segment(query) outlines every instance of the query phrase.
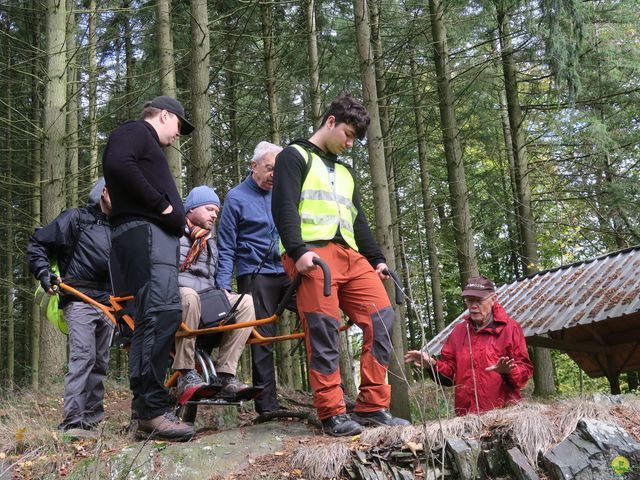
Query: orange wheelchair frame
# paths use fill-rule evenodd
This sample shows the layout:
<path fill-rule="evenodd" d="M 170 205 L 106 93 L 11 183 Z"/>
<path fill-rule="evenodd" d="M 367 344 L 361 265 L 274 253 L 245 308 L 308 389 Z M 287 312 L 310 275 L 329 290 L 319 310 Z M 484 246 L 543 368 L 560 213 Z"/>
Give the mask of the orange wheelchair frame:
<path fill-rule="evenodd" d="M 264 336 L 257 331 L 256 327 L 277 321 L 284 311 L 288 303 L 300 284 L 301 276 L 298 274 L 287 291 L 275 312 L 272 316 L 247 322 L 225 324 L 213 327 L 196 329 L 191 329 L 182 321 L 176 333 L 176 337 L 185 337 L 190 338 L 205 335 L 213 335 L 240 328 L 252 328 L 252 332 L 246 344 L 264 344 L 288 340 L 303 339 L 306 333 L 297 329 L 287 335 Z M 109 306 L 104 305 L 67 284 L 60 282 L 57 287 L 76 296 L 85 302 L 90 304 L 102 311 L 107 318 L 111 321 L 116 329 L 124 324 L 132 333 L 135 329 L 135 322 L 131 315 L 124 313 L 125 309 L 124 303 L 134 300 L 134 296 L 109 296 Z M 331 293 L 331 275 L 328 267 L 320 258 L 315 258 L 313 262 L 323 270 L 324 278 L 323 294 L 328 297 Z M 386 272 L 394 279 L 396 303 L 401 305 L 404 301 L 404 295 L 397 274 L 390 269 Z M 176 371 L 172 373 L 165 383 L 166 388 L 170 388 L 174 386 L 180 374 Z M 340 327 L 341 332 L 350 328 L 353 323 L 349 321 Z M 202 368 L 208 368 L 204 364 Z"/>

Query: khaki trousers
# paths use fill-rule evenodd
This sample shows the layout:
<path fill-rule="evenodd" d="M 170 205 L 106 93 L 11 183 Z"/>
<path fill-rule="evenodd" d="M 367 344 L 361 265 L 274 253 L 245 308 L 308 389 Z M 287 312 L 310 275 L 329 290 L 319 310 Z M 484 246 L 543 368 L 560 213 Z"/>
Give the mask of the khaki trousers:
<path fill-rule="evenodd" d="M 251 333 L 252 328 L 239 328 L 223 333 L 215 363 L 217 372 L 230 374 L 235 376 L 239 359 L 241 355 L 247 340 Z M 199 295 L 195 290 L 185 287 L 180 287 L 180 294 L 182 305 L 182 321 L 191 329 L 197 329 L 200 323 L 201 311 L 201 303 Z M 173 370 L 195 369 L 195 348 L 196 338 L 175 337 L 175 355 L 173 363 Z M 251 295 L 245 295 L 238 306 L 236 313 L 236 323 L 243 323 L 255 320 L 255 314 Z M 240 295 L 233 293 L 226 293 L 229 301 L 233 306 Z"/>

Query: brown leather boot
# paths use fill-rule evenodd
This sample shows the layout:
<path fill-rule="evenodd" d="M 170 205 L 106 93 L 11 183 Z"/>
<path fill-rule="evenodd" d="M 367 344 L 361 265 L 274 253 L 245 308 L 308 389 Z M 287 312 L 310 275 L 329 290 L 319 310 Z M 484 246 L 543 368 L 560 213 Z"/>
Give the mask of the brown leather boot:
<path fill-rule="evenodd" d="M 165 412 L 164 414 L 150 419 L 138 419 L 138 429 L 135 435 L 141 438 L 156 439 L 162 439 L 172 441 L 189 441 L 195 434 L 195 429 L 193 425 L 182 422 L 171 412 Z"/>

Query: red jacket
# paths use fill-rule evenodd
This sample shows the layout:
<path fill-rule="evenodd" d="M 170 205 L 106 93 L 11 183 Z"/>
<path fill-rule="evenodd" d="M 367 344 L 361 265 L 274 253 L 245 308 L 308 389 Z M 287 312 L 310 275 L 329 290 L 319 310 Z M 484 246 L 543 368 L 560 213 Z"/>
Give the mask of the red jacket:
<path fill-rule="evenodd" d="M 474 328 L 471 319 L 467 316 L 455 327 L 443 346 L 440 358 L 436 365 L 437 373 L 452 380 L 455 386 L 455 415 L 464 415 L 471 412 L 482 412 L 516 403 L 521 399 L 520 390 L 533 375 L 533 366 L 529 358 L 523 332 L 520 326 L 508 316 L 502 306 L 496 301 L 493 307 L 493 323 L 478 332 Z M 494 365 L 503 355 L 515 359 L 515 366 L 509 374 L 502 375 L 494 371 L 485 371 L 487 367 Z"/>

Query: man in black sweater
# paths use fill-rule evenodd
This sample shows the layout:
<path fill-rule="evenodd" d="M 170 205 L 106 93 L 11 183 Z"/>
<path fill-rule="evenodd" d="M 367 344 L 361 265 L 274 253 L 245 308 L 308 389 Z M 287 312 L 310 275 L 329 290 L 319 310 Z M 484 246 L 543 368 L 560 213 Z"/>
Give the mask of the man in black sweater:
<path fill-rule="evenodd" d="M 195 433 L 194 426 L 182 422 L 171 412 L 169 398 L 164 383 L 170 351 L 175 333 L 181 322 L 181 306 L 178 283 L 179 238 L 182 234 L 185 215 L 182 202 L 162 148 L 170 145 L 182 134 L 190 134 L 194 127 L 185 119 L 184 109 L 178 101 L 168 96 L 160 96 L 145 104 L 140 120 L 130 121 L 117 128 L 110 136 L 103 155 L 103 171 L 112 201 L 111 223 L 113 227 L 112 244 L 112 266 L 117 265 L 123 285 L 114 285 L 115 291 L 123 290 L 135 296 L 135 329 L 129 355 L 130 386 L 133 393 L 132 416 L 138 420 L 138 436 L 180 441 L 189 440 Z"/>

